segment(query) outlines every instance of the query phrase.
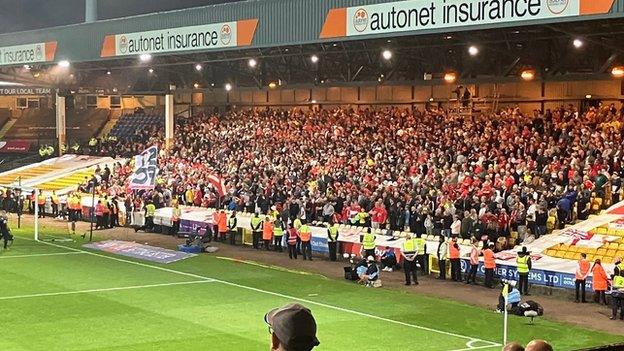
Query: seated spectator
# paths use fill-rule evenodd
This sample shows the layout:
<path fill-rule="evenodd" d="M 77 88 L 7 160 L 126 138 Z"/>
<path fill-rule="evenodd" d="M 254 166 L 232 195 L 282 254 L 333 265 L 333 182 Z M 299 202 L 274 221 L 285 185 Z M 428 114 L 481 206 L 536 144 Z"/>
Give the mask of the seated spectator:
<path fill-rule="evenodd" d="M 397 259 L 393 249 L 389 247 L 386 247 L 384 252 L 381 256 L 381 263 L 383 267 L 382 271 L 392 272 L 396 266 L 397 264 Z"/>

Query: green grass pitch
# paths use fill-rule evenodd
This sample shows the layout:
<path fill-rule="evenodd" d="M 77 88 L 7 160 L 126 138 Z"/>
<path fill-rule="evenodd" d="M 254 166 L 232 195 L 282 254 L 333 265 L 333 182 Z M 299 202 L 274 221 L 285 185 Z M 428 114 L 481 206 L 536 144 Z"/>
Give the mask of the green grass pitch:
<path fill-rule="evenodd" d="M 262 316 L 270 309 L 296 300 L 311 308 L 317 320 L 321 344 L 317 350 L 380 349 L 388 350 L 501 350 L 502 316 L 488 310 L 451 301 L 388 289 L 367 289 L 346 281 L 328 279 L 321 276 L 284 271 L 222 260 L 210 255 L 203 255 L 168 265 L 160 265 L 97 252 L 83 251 L 79 243 L 42 243 L 26 239 L 27 231 L 13 231 L 19 235 L 10 251 L 0 253 L 0 325 L 3 331 L 0 341 L 0 351 L 35 350 L 267 350 L 269 346 L 269 333 Z M 620 341 L 624 338 L 541 319 L 534 325 L 528 325 L 524 318 L 510 317 L 510 339 L 525 343 L 534 338 L 543 338 L 552 342 L 556 350 L 570 350 Z"/>

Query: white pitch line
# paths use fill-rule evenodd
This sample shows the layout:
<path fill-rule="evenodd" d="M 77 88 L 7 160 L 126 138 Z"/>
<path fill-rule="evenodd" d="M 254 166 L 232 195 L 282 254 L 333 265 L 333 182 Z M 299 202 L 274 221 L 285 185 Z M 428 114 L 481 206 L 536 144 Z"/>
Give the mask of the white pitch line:
<path fill-rule="evenodd" d="M 490 344 L 490 347 L 501 346 L 501 344 L 490 341 L 435 329 L 427 327 L 407 323 L 353 310 L 343 308 L 319 302 L 291 296 L 239 284 L 186 272 L 169 269 L 162 267 L 151 265 L 96 253 L 85 250 L 70 247 L 42 241 L 37 241 L 43 244 L 66 249 L 78 252 L 83 252 L 90 255 L 150 268 L 177 274 L 208 280 L 265 294 L 281 297 L 287 299 L 299 301 L 327 308 L 358 315 L 404 326 L 436 333 L 468 340 L 468 343 L 478 341 Z M 468 350 L 476 349 L 469 346 Z"/>
<path fill-rule="evenodd" d="M 180 282 L 164 283 L 158 284 L 142 285 L 121 287 L 109 288 L 93 289 L 73 291 L 58 292 L 42 293 L 22 295 L 0 297 L 0 300 L 9 300 L 29 298 L 45 297 L 66 295 L 83 294 L 105 292 L 118 291 L 140 289 L 162 287 L 168 286 L 185 285 L 214 282 L 210 280 L 200 280 L 198 281 Z"/>
<path fill-rule="evenodd" d="M 459 349 L 449 350 L 452 351 L 465 351 L 474 350 L 485 349 L 490 348 L 503 346 L 500 344 L 491 344 L 493 345 L 488 345 L 473 347 L 471 347 Z"/>
<path fill-rule="evenodd" d="M 4 259 L 23 258 L 37 257 L 56 256 L 67 255 L 86 254 L 83 252 L 75 252 L 74 251 L 70 252 L 50 253 L 44 254 L 34 254 L 22 255 L 18 255 L 0 256 L 0 259 Z"/>

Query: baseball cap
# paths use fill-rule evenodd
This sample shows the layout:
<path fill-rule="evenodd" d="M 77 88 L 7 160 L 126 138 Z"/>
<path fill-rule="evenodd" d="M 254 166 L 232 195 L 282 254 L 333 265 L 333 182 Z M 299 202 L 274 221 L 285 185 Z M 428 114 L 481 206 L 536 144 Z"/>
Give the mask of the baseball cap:
<path fill-rule="evenodd" d="M 279 340 L 289 348 L 308 350 L 320 344 L 316 336 L 317 326 L 314 318 L 310 310 L 301 304 L 293 303 L 282 307 L 271 310 L 265 316 L 265 321 L 273 330 Z"/>

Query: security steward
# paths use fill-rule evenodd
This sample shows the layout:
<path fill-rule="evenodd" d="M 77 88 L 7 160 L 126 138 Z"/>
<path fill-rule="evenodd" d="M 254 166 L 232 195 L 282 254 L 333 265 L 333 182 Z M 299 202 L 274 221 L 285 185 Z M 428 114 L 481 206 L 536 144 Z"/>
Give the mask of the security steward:
<path fill-rule="evenodd" d="M 59 205 L 60 203 L 59 198 L 56 194 L 55 191 L 53 191 L 51 197 L 52 215 L 53 217 L 57 217 L 59 214 Z"/>
<path fill-rule="evenodd" d="M 416 258 L 417 264 L 417 266 L 420 266 L 421 271 L 423 275 L 424 275 L 428 274 L 427 269 L 427 264 L 426 245 L 426 241 L 422 236 L 421 234 L 417 234 L 417 236 L 414 240 L 416 245 L 417 254 Z"/>
<path fill-rule="evenodd" d="M 612 315 L 610 318 L 611 320 L 615 320 L 617 316 L 618 308 L 620 311 L 620 320 L 624 320 L 624 270 L 620 269 L 619 274 L 613 277 L 612 294 L 611 293 L 612 301 Z"/>
<path fill-rule="evenodd" d="M 38 213 L 38 217 L 41 218 L 45 218 L 45 208 L 46 198 L 40 191 L 37 197 Z"/>
<path fill-rule="evenodd" d="M 284 232 L 284 227 L 283 223 L 279 217 L 277 217 L 274 223 L 273 233 L 274 243 L 274 250 L 278 252 L 283 252 L 283 249 L 282 244 Z"/>
<path fill-rule="evenodd" d="M 177 201 L 173 208 L 172 219 L 172 235 L 177 235 L 180 229 L 180 224 L 182 212 Z"/>
<path fill-rule="evenodd" d="M 265 250 L 269 251 L 270 250 L 270 246 L 273 239 L 273 235 L 274 227 L 269 216 L 266 216 L 263 224 L 262 235 L 263 245 L 265 249 Z"/>
<path fill-rule="evenodd" d="M 236 243 L 237 226 L 237 222 L 236 211 L 233 211 L 228 219 L 229 242 L 231 245 L 235 245 Z"/>
<path fill-rule="evenodd" d="M 405 276 L 405 285 L 412 285 L 412 278 L 415 285 L 419 285 L 417 277 L 416 267 L 417 245 L 415 240 L 411 235 L 404 241 L 401 253 L 403 257 L 403 265 Z"/>
<path fill-rule="evenodd" d="M 438 279 L 442 280 L 446 280 L 446 269 L 447 265 L 446 264 L 448 253 L 448 245 L 445 241 L 445 236 L 440 234 L 439 239 L 439 243 L 437 251 L 437 255 L 439 270 L 439 275 Z"/>
<path fill-rule="evenodd" d="M 339 227 L 337 223 L 329 223 L 327 232 L 328 236 L 328 247 L 330 259 L 330 261 L 336 261 L 337 259 L 337 248 L 339 232 L 338 231 L 338 227 Z"/>
<path fill-rule="evenodd" d="M 460 252 L 460 248 L 457 242 L 457 236 L 453 236 L 453 237 L 448 243 L 448 249 L 451 266 L 451 279 L 457 282 L 461 282 L 461 269 Z"/>
<path fill-rule="evenodd" d="M 156 208 L 154 204 L 153 204 L 150 200 L 145 207 L 145 223 L 143 226 L 135 228 L 135 232 L 142 230 L 146 232 L 149 231 L 147 230 L 152 231 L 154 227 L 154 219 Z"/>
<path fill-rule="evenodd" d="M 252 245 L 254 249 L 259 250 L 260 248 L 260 240 L 262 233 L 263 222 L 261 218 L 259 217 L 259 213 L 255 212 L 254 216 L 251 219 L 252 241 Z"/>
<path fill-rule="evenodd" d="M 532 265 L 530 254 L 526 247 L 522 247 L 522 250 L 518 252 L 518 256 L 516 260 L 517 268 L 519 279 L 518 289 L 523 296 L 529 295 L 528 291 L 529 287 L 528 279 L 530 270 Z"/>
<path fill-rule="evenodd" d="M 485 276 L 485 286 L 489 288 L 494 288 L 493 282 L 496 265 L 494 253 L 493 248 L 494 250 L 494 243 L 490 243 L 488 247 L 483 251 L 484 262 Z"/>
<path fill-rule="evenodd" d="M 575 272 L 575 303 L 583 302 L 581 303 L 587 303 L 586 298 L 586 279 L 590 272 L 590 264 L 586 257 L 586 253 L 581 253 L 577 268 Z M 581 300 L 579 300 L 579 295 L 581 295 Z"/>
<path fill-rule="evenodd" d="M 312 235 L 311 230 L 307 223 L 303 223 L 299 230 L 299 235 L 301 242 L 301 249 L 303 256 L 303 260 L 309 259 L 308 260 L 312 261 L 312 248 L 311 243 Z"/>
<path fill-rule="evenodd" d="M 376 257 L 375 252 L 375 241 L 376 237 L 375 235 L 371 233 L 371 228 L 367 228 L 363 236 L 362 234 L 361 240 L 363 251 L 364 249 L 363 257 L 367 257 L 369 256 Z"/>

